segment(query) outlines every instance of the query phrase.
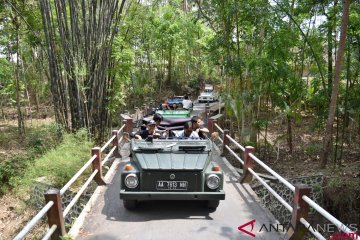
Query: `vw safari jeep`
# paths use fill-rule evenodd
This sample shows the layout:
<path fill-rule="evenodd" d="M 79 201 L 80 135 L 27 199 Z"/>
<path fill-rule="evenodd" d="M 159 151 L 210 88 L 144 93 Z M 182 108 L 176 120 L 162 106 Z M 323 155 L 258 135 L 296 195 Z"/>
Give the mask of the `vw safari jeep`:
<path fill-rule="evenodd" d="M 121 171 L 121 180 L 120 199 L 122 199 L 124 207 L 128 209 L 134 209 L 139 201 L 144 200 L 206 200 L 207 206 L 211 209 L 215 210 L 219 204 L 219 200 L 225 200 L 225 194 L 223 188 L 223 173 L 220 168 L 212 159 L 212 143 L 210 139 L 202 140 L 195 140 L 161 139 L 151 141 L 132 139 L 131 144 L 131 150 L 132 158 L 129 164 L 125 165 Z"/>

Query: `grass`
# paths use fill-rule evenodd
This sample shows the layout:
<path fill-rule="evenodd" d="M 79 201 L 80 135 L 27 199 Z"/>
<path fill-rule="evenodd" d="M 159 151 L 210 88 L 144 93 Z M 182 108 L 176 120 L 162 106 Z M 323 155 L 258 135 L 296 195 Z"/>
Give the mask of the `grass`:
<path fill-rule="evenodd" d="M 0 219 L 4 220 L 0 227 L 0 239 L 11 239 L 38 211 L 31 203 L 33 199 L 29 199 L 35 183 L 37 179 L 41 177 L 46 179 L 46 183 L 50 184 L 55 187 L 61 188 L 89 159 L 91 149 L 94 145 L 92 141 L 88 138 L 88 134 L 87 130 L 83 129 L 75 133 L 66 133 L 61 125 L 49 123 L 26 128 L 26 135 L 20 139 L 17 131 L 17 127 L 10 124 L 0 124 L 0 200 Z M 46 224 L 41 225 L 32 230 L 30 239 L 39 239 L 35 236 L 41 236 L 46 228 Z M 82 178 L 86 178 L 90 175 L 85 173 Z M 1 228 L 5 225 L 9 227 Z"/>
<path fill-rule="evenodd" d="M 47 151 L 56 147 L 59 142 L 61 142 L 64 131 L 60 124 L 48 124 L 47 125 L 43 125 L 26 129 L 27 131 L 23 137 L 19 137 L 16 127 L 10 126 L 3 127 L 2 131 L 0 133 L 1 154 L 0 163 L 0 180 L 1 184 L 0 191 L 0 196 L 7 193 L 12 187 L 10 183 L 12 178 L 23 176 L 28 165 L 33 164 L 34 160 L 42 155 Z"/>
<path fill-rule="evenodd" d="M 83 129 L 73 134 L 64 134 L 63 139 L 56 147 L 48 151 L 42 156 L 36 159 L 30 164 L 27 167 L 23 176 L 13 176 L 10 180 L 10 185 L 17 188 L 17 193 L 21 195 L 25 193 L 34 186 L 36 180 L 40 177 L 46 179 L 46 182 L 54 187 L 60 188 L 90 159 L 90 151 L 93 146 L 93 142 L 88 138 L 86 129 Z"/>

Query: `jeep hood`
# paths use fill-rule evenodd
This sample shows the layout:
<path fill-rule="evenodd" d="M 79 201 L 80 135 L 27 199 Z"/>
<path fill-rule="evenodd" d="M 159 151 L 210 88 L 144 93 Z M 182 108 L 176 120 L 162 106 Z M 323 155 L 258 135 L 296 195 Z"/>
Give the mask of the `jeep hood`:
<path fill-rule="evenodd" d="M 140 166 L 144 170 L 195 170 L 199 171 L 203 170 L 206 166 L 208 162 L 207 160 L 209 156 L 208 152 L 204 153 L 174 153 L 168 152 L 170 153 L 136 153 L 135 156 Z"/>

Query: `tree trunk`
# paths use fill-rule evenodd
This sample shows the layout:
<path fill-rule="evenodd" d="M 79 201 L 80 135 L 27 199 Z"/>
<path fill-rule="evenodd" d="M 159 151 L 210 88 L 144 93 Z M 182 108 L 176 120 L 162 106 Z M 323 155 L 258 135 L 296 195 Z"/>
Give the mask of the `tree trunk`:
<path fill-rule="evenodd" d="M 292 118 L 291 116 L 287 116 L 287 141 L 290 153 L 291 153 L 292 156 L 293 154 L 293 149 L 292 132 Z"/>
<path fill-rule="evenodd" d="M 172 69 L 172 45 L 170 45 L 169 50 L 168 66 L 168 70 L 167 83 L 169 87 L 171 83 Z"/>
<path fill-rule="evenodd" d="M 343 151 L 343 145 L 345 137 L 345 129 L 349 127 L 349 115 L 348 110 L 349 112 L 348 105 L 348 93 L 349 87 L 351 80 L 351 66 L 350 68 L 351 62 L 351 49 L 350 45 L 351 41 L 351 36 L 350 38 L 347 42 L 347 55 L 346 74 L 346 86 L 345 91 L 344 110 L 343 121 L 342 132 L 341 143 L 339 160 L 340 162 L 341 163 Z"/>
<path fill-rule="evenodd" d="M 344 53 L 346 42 L 346 35 L 348 26 L 349 18 L 349 10 L 350 0 L 345 0 L 344 2 L 341 29 L 339 45 L 335 66 L 335 73 L 332 91 L 328 117 L 325 131 L 323 141 L 323 151 L 321 157 L 321 167 L 324 168 L 326 167 L 328 160 L 329 153 L 331 150 L 333 127 L 335 113 L 337 102 L 337 98 L 339 90 L 340 79 L 341 75 L 341 69 Z"/>
<path fill-rule="evenodd" d="M 20 43 L 19 32 L 20 24 L 18 21 L 17 17 L 14 17 L 13 21 L 16 28 L 16 47 L 17 51 L 16 60 L 16 67 L 15 71 L 16 71 L 15 77 L 16 95 L 16 99 L 18 126 L 18 132 L 20 136 L 24 135 L 25 133 L 24 121 L 22 112 L 21 111 L 20 89 L 20 64 L 19 60 L 20 56 Z"/>
<path fill-rule="evenodd" d="M 328 86 L 328 96 L 330 101 L 332 91 L 332 87 L 333 69 L 333 51 L 332 53 L 333 47 L 333 39 L 332 35 L 333 29 L 331 21 L 332 19 L 332 14 L 328 17 L 327 22 L 328 20 L 327 35 L 327 40 L 328 44 L 327 51 L 327 56 L 328 60 L 327 63 L 328 73 L 327 77 L 328 83 L 327 88 Z"/>

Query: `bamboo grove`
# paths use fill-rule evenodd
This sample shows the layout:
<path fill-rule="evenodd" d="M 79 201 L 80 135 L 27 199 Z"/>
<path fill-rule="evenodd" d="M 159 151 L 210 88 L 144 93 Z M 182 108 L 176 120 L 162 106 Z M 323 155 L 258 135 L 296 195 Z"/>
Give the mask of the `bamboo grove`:
<path fill-rule="evenodd" d="M 109 126 L 109 113 L 106 107 L 106 102 L 112 90 L 113 82 L 113 78 L 107 74 L 106 70 L 110 64 L 110 52 L 112 44 L 125 3 L 125 1 L 58 1 L 40 0 L 40 7 L 48 52 L 48 60 L 50 73 L 51 89 L 57 122 L 64 124 L 68 128 L 76 129 L 85 128 L 90 128 L 93 133 L 98 137 L 102 138 L 102 134 Z"/>

